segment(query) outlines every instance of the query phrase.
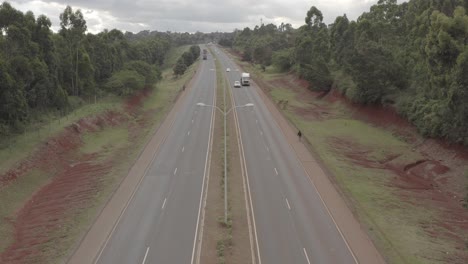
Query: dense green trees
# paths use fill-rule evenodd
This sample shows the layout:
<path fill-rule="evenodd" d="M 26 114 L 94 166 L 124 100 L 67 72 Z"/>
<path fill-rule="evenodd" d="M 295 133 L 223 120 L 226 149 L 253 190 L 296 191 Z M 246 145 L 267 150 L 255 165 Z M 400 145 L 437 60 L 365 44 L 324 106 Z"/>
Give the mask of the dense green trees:
<path fill-rule="evenodd" d="M 179 59 L 177 61 L 173 69 L 175 76 L 179 76 L 185 73 L 186 69 L 191 65 L 199 58 L 200 54 L 200 47 L 197 45 L 192 45 L 189 50 L 183 53 Z"/>
<path fill-rule="evenodd" d="M 0 6 L 0 136 L 20 131 L 36 114 L 46 111 L 64 111 L 70 108 L 68 99 L 70 95 L 87 100 L 94 100 L 96 96 L 110 93 L 125 95 L 152 85 L 161 78 L 160 67 L 164 62 L 165 58 L 175 39 L 180 42 L 192 41 L 196 38 L 191 33 L 185 41 L 180 34 L 160 34 L 144 36 L 136 38 L 128 38 L 119 30 L 104 31 L 96 35 L 88 33 L 85 18 L 80 10 L 74 10 L 68 6 L 60 16 L 60 29 L 58 33 L 53 33 L 50 28 L 52 22 L 43 14 L 36 18 L 32 12 L 23 13 L 13 8 L 7 1 Z"/>
<path fill-rule="evenodd" d="M 332 88 L 337 89 L 352 100 L 359 103 L 393 105 L 402 114 L 415 124 L 424 135 L 447 138 L 453 141 L 468 144 L 468 55 L 467 47 L 468 41 L 468 1 L 458 0 L 412 0 L 399 4 L 394 0 L 379 0 L 369 11 L 364 13 L 355 21 L 351 21 L 344 15 L 336 18 L 333 24 L 327 26 L 323 22 L 323 15 L 315 6 L 306 12 L 305 24 L 297 29 L 281 26 L 263 25 L 234 32 L 233 47 L 243 53 L 243 59 L 267 66 L 272 63 L 281 71 L 293 70 L 302 77 L 310 82 L 311 89 L 327 91 Z M 222 41 L 228 45 L 230 41 Z"/>

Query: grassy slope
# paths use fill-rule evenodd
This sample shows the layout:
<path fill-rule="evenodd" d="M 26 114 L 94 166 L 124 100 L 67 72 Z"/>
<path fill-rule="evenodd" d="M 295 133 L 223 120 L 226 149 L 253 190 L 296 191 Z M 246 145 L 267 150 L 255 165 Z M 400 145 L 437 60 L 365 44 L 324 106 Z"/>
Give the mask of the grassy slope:
<path fill-rule="evenodd" d="M 343 150 L 337 150 L 330 141 L 337 138 L 356 143 L 369 151 L 365 156 L 372 161 L 380 162 L 393 153 L 402 155 L 398 158 L 408 163 L 421 159 L 420 155 L 412 151 L 412 146 L 385 130 L 377 128 L 353 118 L 348 114 L 345 107 L 339 103 L 326 104 L 336 116 L 329 119 L 313 121 L 307 120 L 289 108 L 283 111 L 287 118 L 301 130 L 323 162 L 335 177 L 336 181 L 352 204 L 360 220 L 368 229 L 369 233 L 390 263 L 443 263 L 441 254 L 452 254 L 456 249 L 450 241 L 439 238 L 430 237 L 420 226 L 420 222 L 426 222 L 430 219 L 435 219 L 436 212 L 430 212 L 409 202 L 403 202 L 399 196 L 398 190 L 392 187 L 390 183 L 394 176 L 387 170 L 366 167 L 357 165 L 343 154 Z M 270 95 L 277 103 L 281 100 L 288 100 L 288 106 L 303 107 L 306 103 L 300 100 L 300 96 L 290 88 L 279 86 L 270 86 Z M 271 68 L 264 72 L 250 64 L 238 61 L 244 68 L 262 80 L 269 81 L 286 76 L 277 73 Z M 312 102 L 317 105 L 324 104 L 319 100 Z M 353 151 L 352 147 L 344 150 Z"/>
<path fill-rule="evenodd" d="M 77 237 L 90 225 L 100 207 L 115 188 L 117 183 L 127 172 L 145 143 L 149 138 L 170 109 L 174 100 L 183 84 L 189 81 L 198 65 L 198 61 L 188 69 L 184 75 L 176 79 L 172 76 L 172 66 L 178 58 L 190 46 L 182 46 L 172 50 L 167 59 L 163 71 L 163 80 L 158 83 L 154 91 L 144 102 L 144 110 L 149 111 L 153 110 L 157 111 L 149 125 L 145 126 L 139 141 L 133 142 L 128 154 L 106 177 L 103 189 L 98 195 L 94 203 L 89 205 L 87 209 L 72 213 L 74 218 L 64 226 L 55 236 L 62 237 L 59 245 L 56 241 L 52 241 L 47 245 L 43 245 L 44 253 L 53 262 L 59 261 L 56 257 L 62 258 L 67 256 L 67 252 L 76 241 Z M 122 98 L 110 96 L 94 104 L 84 105 L 64 117 L 50 121 L 41 125 L 31 125 L 23 134 L 12 138 L 8 148 L 0 149 L 0 173 L 5 172 L 15 164 L 26 158 L 50 137 L 59 133 L 66 127 L 82 118 L 99 114 L 109 110 L 122 111 Z M 0 190 L 0 219 L 7 219 L 14 216 L 15 212 L 42 186 L 52 179 L 52 174 L 38 170 L 32 170 L 7 188 Z M 98 152 L 101 160 L 113 154 L 113 151 L 118 150 L 130 145 L 127 127 L 123 126 L 116 128 L 107 128 L 98 132 L 83 135 L 83 145 L 79 151 L 83 153 Z M 11 243 L 12 233 L 12 228 L 10 224 L 0 220 L 0 253 Z M 129 120 L 133 122 L 137 120 Z"/>
<path fill-rule="evenodd" d="M 69 114 L 63 117 L 57 118 L 53 116 L 43 116 L 44 121 L 41 123 L 30 124 L 26 129 L 26 131 L 22 134 L 9 138 L 5 148 L 0 148 L 0 174 L 4 173 L 15 164 L 30 155 L 32 151 L 36 149 L 38 145 L 61 131 L 66 127 L 84 117 L 89 116 L 96 115 L 106 110 L 119 109 L 121 104 L 122 99 L 114 96 L 110 96 L 101 100 L 96 104 L 91 104 L 85 105 L 75 110 Z"/>

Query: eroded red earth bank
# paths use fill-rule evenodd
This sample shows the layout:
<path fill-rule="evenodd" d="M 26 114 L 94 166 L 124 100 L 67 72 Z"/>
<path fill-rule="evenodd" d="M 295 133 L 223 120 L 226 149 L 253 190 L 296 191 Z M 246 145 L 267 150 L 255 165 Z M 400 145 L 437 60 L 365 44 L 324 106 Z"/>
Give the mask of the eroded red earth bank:
<path fill-rule="evenodd" d="M 143 98 L 148 95 L 149 91 L 145 91 L 125 101 L 123 112 L 113 111 L 108 111 L 94 117 L 84 118 L 65 128 L 64 131 L 46 141 L 27 158 L 5 173 L 0 176 L 0 191 L 4 190 L 21 177 L 35 169 L 54 175 L 48 183 L 37 190 L 34 194 L 15 215 L 8 219 L 0 219 L 11 224 L 13 229 L 13 242 L 7 249 L 0 253 L 0 263 L 47 263 L 47 259 L 51 257 L 63 256 L 63 252 L 54 252 L 55 243 L 65 238 L 61 237 L 66 235 L 74 218 L 84 209 L 89 207 L 95 200 L 96 195 L 103 189 L 106 180 L 105 175 L 111 172 L 112 167 L 118 164 L 121 160 L 125 159 L 129 149 L 116 149 L 103 158 L 97 153 L 86 154 L 80 153 L 79 148 L 83 145 L 82 136 L 86 133 L 100 132 L 103 128 L 122 126 L 128 128 L 130 140 L 141 136 L 142 129 L 147 123 L 150 113 L 139 113 L 140 116 L 147 117 L 138 119 L 134 122 L 129 120 L 131 116 L 137 116 Z M 46 247 L 48 252 L 46 257 L 43 252 Z"/>

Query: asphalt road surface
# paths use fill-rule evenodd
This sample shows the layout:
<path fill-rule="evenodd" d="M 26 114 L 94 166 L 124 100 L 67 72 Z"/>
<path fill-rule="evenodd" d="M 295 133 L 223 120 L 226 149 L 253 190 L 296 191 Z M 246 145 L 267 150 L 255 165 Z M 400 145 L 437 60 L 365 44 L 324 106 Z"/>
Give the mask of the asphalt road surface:
<path fill-rule="evenodd" d="M 97 257 L 95 262 L 113 264 L 144 263 L 192 263 L 196 255 L 197 238 L 199 234 L 200 212 L 203 191 L 206 181 L 208 154 L 211 132 L 212 116 L 213 108 L 195 106 L 199 102 L 213 104 L 216 79 L 215 65 L 210 55 L 208 60 L 202 61 L 198 73 L 193 82 L 193 86 L 185 91 L 184 103 L 180 108 L 176 115 L 172 130 L 161 147 L 128 206 L 120 219 L 114 230 Z"/>
<path fill-rule="evenodd" d="M 233 92 L 235 105 L 254 104 L 254 108 L 242 108 L 237 111 L 239 123 L 245 155 L 256 229 L 257 257 L 259 263 L 276 264 L 293 263 L 297 264 L 304 263 L 357 263 L 353 254 L 330 216 L 296 156 L 254 87 L 244 86 L 240 88 L 233 88 L 234 81 L 240 80 L 241 72 L 232 60 L 220 50 L 215 48 L 218 57 L 224 69 L 230 68 L 230 72 L 225 72 Z"/>

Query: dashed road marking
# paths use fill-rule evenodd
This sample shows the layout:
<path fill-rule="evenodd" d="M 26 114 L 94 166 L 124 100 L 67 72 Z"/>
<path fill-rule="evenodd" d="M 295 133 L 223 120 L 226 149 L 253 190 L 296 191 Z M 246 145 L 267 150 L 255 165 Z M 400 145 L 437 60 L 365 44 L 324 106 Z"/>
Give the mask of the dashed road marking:
<path fill-rule="evenodd" d="M 184 146 L 182 149 L 182 152 L 184 152 L 185 148 Z"/>
<path fill-rule="evenodd" d="M 276 168 L 274 168 L 276 175 L 278 175 L 278 172 Z"/>
<path fill-rule="evenodd" d="M 165 207 L 165 203 L 166 205 L 167 198 L 165 198 L 163 203 L 162 208 L 163 210 Z"/>
<path fill-rule="evenodd" d="M 304 253 L 308 264 L 310 264 L 310 262 L 307 252 L 305 248 L 303 248 L 303 251 Z"/>
<path fill-rule="evenodd" d="M 145 264 L 149 250 L 149 247 L 147 247 L 146 252 L 144 256 L 144 258 L 142 262 L 142 264 Z"/>
<path fill-rule="evenodd" d="M 287 198 L 285 198 L 288 209 L 288 210 L 292 210 L 291 209 L 289 202 Z"/>
<path fill-rule="evenodd" d="M 174 176 L 177 172 L 177 168 L 175 168 L 174 172 Z"/>
<path fill-rule="evenodd" d="M 188 130 L 187 135 L 190 135 L 190 131 L 189 132 Z"/>

